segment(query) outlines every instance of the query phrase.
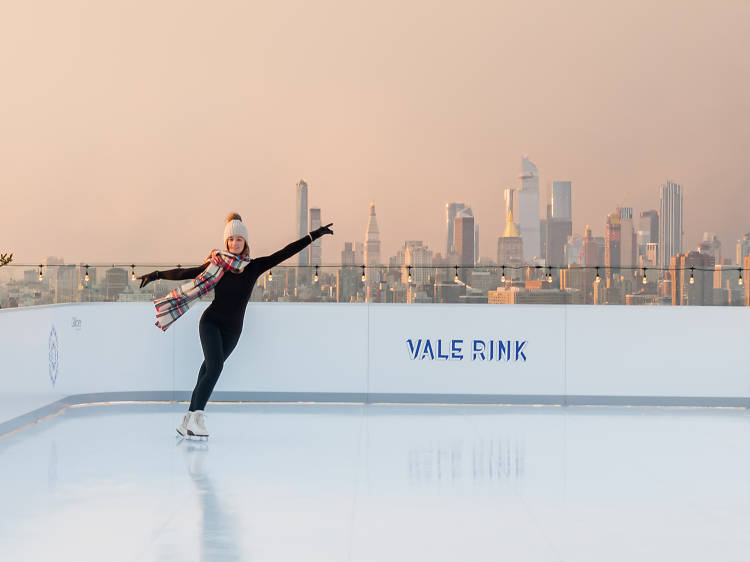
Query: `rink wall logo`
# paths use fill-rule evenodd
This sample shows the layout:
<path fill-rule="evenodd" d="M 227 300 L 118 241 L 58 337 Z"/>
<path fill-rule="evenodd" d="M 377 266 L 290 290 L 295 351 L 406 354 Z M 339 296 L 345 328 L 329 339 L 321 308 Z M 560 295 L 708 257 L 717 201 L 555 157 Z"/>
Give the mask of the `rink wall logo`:
<path fill-rule="evenodd" d="M 48 352 L 49 368 L 49 377 L 53 387 L 55 386 L 59 368 L 59 343 L 57 333 L 53 323 L 49 336 Z"/>
<path fill-rule="evenodd" d="M 411 360 L 421 360 L 486 361 L 527 362 L 526 348 L 528 342 L 524 340 L 512 340 L 452 339 L 448 340 L 438 339 L 406 339 L 407 351 Z"/>

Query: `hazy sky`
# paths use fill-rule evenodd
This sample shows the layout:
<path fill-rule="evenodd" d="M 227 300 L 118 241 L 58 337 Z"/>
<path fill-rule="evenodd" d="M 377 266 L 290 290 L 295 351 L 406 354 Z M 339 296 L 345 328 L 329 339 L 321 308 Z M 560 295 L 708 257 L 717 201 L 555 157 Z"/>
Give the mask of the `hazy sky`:
<path fill-rule="evenodd" d="M 574 232 L 581 233 L 587 223 L 601 236 L 606 215 L 620 202 L 639 211 L 658 207 L 658 186 L 669 178 L 683 185 L 686 247 L 695 247 L 704 231 L 715 231 L 723 243 L 724 256 L 734 256 L 735 241 L 750 229 L 750 171 L 746 162 L 750 145 L 750 2 L 548 2 L 326 1 L 249 2 L 44 0 L 3 3 L 0 9 L 0 251 L 14 251 L 17 263 L 34 263 L 51 254 L 67 261 L 197 263 L 220 244 L 226 213 L 239 211 L 247 223 L 253 255 L 268 254 L 294 239 L 295 184 L 302 176 L 310 183 L 309 206 L 319 206 L 336 233 L 323 244 L 324 264 L 338 261 L 345 241 L 364 240 L 370 200 L 375 200 L 385 262 L 404 239 L 422 239 L 435 251 L 444 252 L 444 204 L 452 200 L 471 204 L 480 227 L 480 255 L 494 258 L 504 225 L 503 189 L 517 183 L 523 153 L 540 168 L 542 200 L 552 179 L 572 180 Z"/>

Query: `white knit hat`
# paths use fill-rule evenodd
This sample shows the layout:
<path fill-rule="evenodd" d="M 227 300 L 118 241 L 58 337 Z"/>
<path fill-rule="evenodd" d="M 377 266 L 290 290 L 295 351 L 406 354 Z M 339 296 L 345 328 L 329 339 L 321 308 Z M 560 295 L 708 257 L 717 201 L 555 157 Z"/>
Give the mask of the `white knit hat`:
<path fill-rule="evenodd" d="M 241 220 L 235 219 L 227 222 L 224 231 L 224 246 L 227 240 L 230 236 L 241 236 L 248 243 L 248 232 L 246 227 Z"/>

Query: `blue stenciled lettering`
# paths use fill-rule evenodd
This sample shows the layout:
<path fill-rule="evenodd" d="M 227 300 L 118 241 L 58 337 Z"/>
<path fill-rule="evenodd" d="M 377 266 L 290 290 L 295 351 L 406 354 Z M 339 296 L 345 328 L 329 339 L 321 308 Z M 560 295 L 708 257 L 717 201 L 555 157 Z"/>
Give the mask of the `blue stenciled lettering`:
<path fill-rule="evenodd" d="M 462 360 L 463 358 L 462 350 L 463 340 L 461 339 L 455 339 L 451 341 L 451 360 Z"/>
<path fill-rule="evenodd" d="M 519 358 L 519 354 L 523 359 L 523 362 L 527 360 L 525 353 L 522 350 L 524 346 L 527 342 L 525 341 L 518 341 L 518 340 L 514 343 L 516 343 L 515 350 L 515 358 L 517 362 Z"/>
<path fill-rule="evenodd" d="M 473 344 L 472 361 L 476 360 L 477 356 L 480 356 L 482 360 L 485 360 L 485 355 L 484 351 L 486 346 L 485 342 L 481 340 L 473 340 Z"/>
<path fill-rule="evenodd" d="M 411 360 L 422 360 L 426 359 L 435 360 L 464 360 L 463 350 L 464 342 L 471 342 L 471 360 L 510 361 L 527 361 L 526 346 L 528 340 L 489 340 L 475 339 L 471 340 L 455 339 L 439 339 L 433 340 L 427 338 L 423 339 L 406 339 L 408 353 Z"/>
<path fill-rule="evenodd" d="M 432 346 L 432 345 L 429 339 L 426 339 L 423 347 L 422 354 L 420 358 L 422 360 L 426 357 L 428 353 L 429 353 L 431 361 L 435 359 L 434 352 Z"/>
<path fill-rule="evenodd" d="M 410 357 L 412 360 L 416 359 L 420 349 L 422 340 L 420 338 L 416 343 L 416 347 L 410 338 L 406 340 L 409 350 Z"/>
<path fill-rule="evenodd" d="M 442 340 L 439 339 L 437 343 L 437 349 L 438 347 L 437 353 L 437 357 L 438 359 L 447 360 L 449 359 L 449 355 L 446 353 L 444 356 L 442 353 Z"/>
<path fill-rule="evenodd" d="M 501 340 L 498 340 L 497 360 L 499 361 L 503 359 L 503 354 L 505 354 L 506 361 L 510 359 L 511 349 L 510 340 L 507 341 L 507 343 Z"/>

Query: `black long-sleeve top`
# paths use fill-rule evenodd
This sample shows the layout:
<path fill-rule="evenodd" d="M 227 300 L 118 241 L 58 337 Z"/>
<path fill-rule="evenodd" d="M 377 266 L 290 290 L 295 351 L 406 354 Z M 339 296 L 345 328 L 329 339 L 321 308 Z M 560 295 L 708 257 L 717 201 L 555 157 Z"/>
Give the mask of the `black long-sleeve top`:
<path fill-rule="evenodd" d="M 224 330 L 236 333 L 242 332 L 245 310 L 258 277 L 266 271 L 295 255 L 311 243 L 311 237 L 307 236 L 289 244 L 280 250 L 270 255 L 252 259 L 240 274 L 226 271 L 214 288 L 214 300 L 206 309 L 201 317 L 201 321 L 210 321 Z M 190 268 L 178 268 L 158 272 L 158 277 L 171 280 L 194 279 L 207 267 L 207 262 L 202 265 Z"/>

